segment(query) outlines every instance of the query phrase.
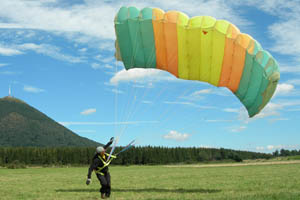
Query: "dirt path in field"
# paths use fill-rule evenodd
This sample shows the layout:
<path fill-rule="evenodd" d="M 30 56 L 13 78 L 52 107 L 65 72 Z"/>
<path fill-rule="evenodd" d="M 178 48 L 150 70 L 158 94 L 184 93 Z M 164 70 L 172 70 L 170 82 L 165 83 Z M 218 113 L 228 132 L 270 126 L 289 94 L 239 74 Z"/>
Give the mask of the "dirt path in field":
<path fill-rule="evenodd" d="M 189 164 L 183 165 L 166 165 L 163 167 L 189 167 L 193 168 L 210 167 L 227 167 L 244 166 L 262 165 L 271 165 L 288 164 L 300 164 L 300 160 L 293 160 L 291 161 L 273 161 L 267 162 L 269 161 L 263 162 L 257 162 L 241 163 L 237 163 L 213 164 L 195 164 L 187 165 Z"/>

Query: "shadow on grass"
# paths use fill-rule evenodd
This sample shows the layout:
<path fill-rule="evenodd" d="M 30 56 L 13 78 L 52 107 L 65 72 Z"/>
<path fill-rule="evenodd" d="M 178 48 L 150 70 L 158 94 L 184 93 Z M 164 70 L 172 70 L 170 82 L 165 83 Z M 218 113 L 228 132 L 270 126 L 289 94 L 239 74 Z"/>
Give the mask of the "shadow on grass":
<path fill-rule="evenodd" d="M 196 189 L 185 189 L 181 188 L 177 189 L 172 189 L 154 188 L 149 188 L 131 189 L 126 189 L 116 188 L 112 188 L 112 192 L 138 192 L 136 193 L 143 192 L 148 192 L 167 193 L 214 193 L 221 192 L 221 190 L 213 189 L 200 189 L 202 188 Z M 86 188 L 88 189 L 57 189 L 56 192 L 99 192 L 99 189 L 90 189 Z"/>

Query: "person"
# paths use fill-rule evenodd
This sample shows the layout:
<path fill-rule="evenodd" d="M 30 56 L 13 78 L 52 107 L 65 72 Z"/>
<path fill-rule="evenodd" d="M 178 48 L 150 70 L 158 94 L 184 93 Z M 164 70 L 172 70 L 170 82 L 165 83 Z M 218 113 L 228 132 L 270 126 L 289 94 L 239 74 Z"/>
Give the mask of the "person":
<path fill-rule="evenodd" d="M 100 146 L 96 148 L 96 152 L 93 158 L 93 160 L 88 170 L 88 173 L 86 183 L 88 186 L 91 182 L 91 175 L 94 170 L 95 172 L 97 177 L 100 182 L 101 186 L 100 190 L 101 196 L 102 199 L 109 198 L 111 193 L 111 186 L 110 175 L 109 171 L 108 166 L 112 160 L 113 159 L 117 157 L 113 155 L 112 154 L 109 160 L 108 159 L 109 155 L 105 152 L 108 147 L 113 143 L 114 138 L 112 137 L 110 140 L 104 147 Z"/>

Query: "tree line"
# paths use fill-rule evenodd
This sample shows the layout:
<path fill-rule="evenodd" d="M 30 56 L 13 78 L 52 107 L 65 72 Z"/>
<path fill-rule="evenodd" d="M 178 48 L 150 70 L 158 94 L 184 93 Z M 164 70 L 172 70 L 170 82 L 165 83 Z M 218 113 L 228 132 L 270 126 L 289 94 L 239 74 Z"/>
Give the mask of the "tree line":
<path fill-rule="evenodd" d="M 160 147 L 147 146 L 145 147 L 134 147 L 118 155 L 116 159 L 111 163 L 117 165 L 130 165 L 135 164 L 135 165 L 158 164 L 197 163 L 202 162 L 232 160 L 237 162 L 241 162 L 245 159 L 268 159 L 277 155 L 273 154 L 244 151 L 238 151 L 229 149 L 201 148 L 188 148 L 174 147 L 176 148 Z M 39 147 L 0 147 L 0 165 L 6 165 L 15 162 L 22 163 L 26 165 L 86 165 L 90 164 L 95 153 L 95 147 L 49 147 L 45 148 Z M 286 155 L 288 150 L 281 150 L 277 156 Z M 122 150 L 122 147 L 116 147 L 115 154 Z M 300 155 L 300 150 L 296 152 Z M 109 148 L 106 152 L 110 152 Z"/>
<path fill-rule="evenodd" d="M 297 152 L 297 150 L 292 150 L 280 149 L 282 150 L 277 150 L 273 152 L 273 156 L 275 157 L 282 156 L 282 157 L 289 156 L 293 156 L 300 155 L 300 148 Z"/>

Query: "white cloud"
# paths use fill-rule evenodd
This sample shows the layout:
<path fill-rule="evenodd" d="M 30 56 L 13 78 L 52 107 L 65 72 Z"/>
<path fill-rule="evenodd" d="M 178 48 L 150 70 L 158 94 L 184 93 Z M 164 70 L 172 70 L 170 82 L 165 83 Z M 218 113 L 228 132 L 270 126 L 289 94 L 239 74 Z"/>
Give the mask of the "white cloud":
<path fill-rule="evenodd" d="M 265 147 L 259 146 L 255 148 L 257 149 L 255 150 L 261 151 L 265 150 Z"/>
<path fill-rule="evenodd" d="M 300 104 L 300 100 L 294 100 L 284 99 L 282 100 L 277 100 L 277 102 L 276 103 L 272 102 L 269 102 L 263 109 L 260 113 L 256 115 L 252 118 L 249 118 L 246 109 L 243 107 L 242 106 L 238 114 L 238 120 L 248 123 L 255 120 L 264 118 L 269 117 L 274 117 L 269 119 L 270 122 L 277 121 L 285 121 L 290 119 L 286 118 L 279 117 L 281 111 L 297 111 L 297 109 L 288 109 L 288 107 L 292 107 L 299 106 Z"/>
<path fill-rule="evenodd" d="M 286 118 L 273 118 L 269 120 L 269 121 L 273 123 L 273 122 L 280 121 L 287 121 L 290 119 Z"/>
<path fill-rule="evenodd" d="M 204 95 L 211 94 L 213 90 L 211 89 L 201 89 L 203 90 L 199 90 L 192 93 L 186 96 L 180 97 L 187 100 L 196 101 L 197 101 L 204 98 L 206 96 Z"/>
<path fill-rule="evenodd" d="M 151 82 L 145 83 L 139 82 L 135 82 L 132 86 L 136 88 L 148 88 L 149 89 L 150 88 L 154 88 L 154 84 Z"/>
<path fill-rule="evenodd" d="M 233 122 L 234 120 L 220 119 L 216 119 L 212 120 L 205 120 L 205 122 L 217 123 L 220 122 Z"/>
<path fill-rule="evenodd" d="M 62 53 L 59 47 L 53 46 L 54 45 L 44 44 L 25 43 L 24 44 L 18 45 L 17 44 L 16 48 L 24 51 L 29 50 L 31 50 L 39 54 L 41 54 L 46 55 L 58 60 L 66 61 L 72 63 L 77 63 L 84 62 L 84 59 L 81 57 L 73 56 L 65 54 Z"/>
<path fill-rule="evenodd" d="M 277 146 L 273 145 L 268 145 L 267 148 L 268 150 L 279 149 L 283 148 L 283 146 L 281 145 L 275 145 Z"/>
<path fill-rule="evenodd" d="M 5 75 L 12 75 L 19 74 L 19 72 L 9 71 L 0 71 L 0 74 Z"/>
<path fill-rule="evenodd" d="M 295 149 L 299 147 L 300 145 L 296 144 L 297 145 L 267 145 L 267 147 L 265 147 L 269 150 L 282 149 Z"/>
<path fill-rule="evenodd" d="M 298 85 L 300 85 L 300 79 L 291 79 L 287 81 L 287 84 Z M 300 73 L 300 68 L 299 71 Z"/>
<path fill-rule="evenodd" d="M 230 112 L 237 113 L 241 110 L 240 109 L 230 108 L 226 108 L 222 110 L 225 112 Z"/>
<path fill-rule="evenodd" d="M 93 63 L 92 62 L 91 67 L 96 70 L 99 69 L 103 68 L 108 69 L 113 69 L 113 67 L 111 65 L 107 64 L 102 65 L 98 63 Z"/>
<path fill-rule="evenodd" d="M 113 66 L 109 65 L 110 64 L 106 64 L 105 63 L 104 68 L 109 69 L 113 69 Z"/>
<path fill-rule="evenodd" d="M 89 108 L 91 109 L 87 109 L 81 112 L 80 114 L 83 115 L 88 115 L 92 114 L 96 112 L 96 109 L 94 108 Z"/>
<path fill-rule="evenodd" d="M 116 89 L 115 89 L 110 90 L 114 93 L 119 94 L 123 94 L 124 92 L 120 90 Z"/>
<path fill-rule="evenodd" d="M 298 144 L 294 145 L 274 145 L 260 146 L 256 147 L 256 150 L 261 151 L 269 150 L 270 151 L 284 149 L 295 149 L 299 148 L 300 145 Z"/>
<path fill-rule="evenodd" d="M 212 93 L 212 89 L 201 89 L 203 90 L 195 91 L 195 92 L 191 94 L 191 96 L 195 96 L 204 94 L 208 94 Z"/>
<path fill-rule="evenodd" d="M 12 48 L 2 47 L 0 45 L 0 55 L 7 56 L 11 56 L 23 54 L 23 52 L 17 49 Z"/>
<path fill-rule="evenodd" d="M 300 23 L 299 18 L 291 18 L 287 20 L 282 22 L 276 23 L 269 27 L 269 30 L 272 38 L 274 39 L 275 43 L 273 47 L 272 46 L 272 50 L 282 54 L 291 55 L 295 55 L 295 56 L 300 54 L 300 38 L 299 34 L 300 30 Z M 299 5 L 298 8 L 300 9 Z"/>
<path fill-rule="evenodd" d="M 84 4 L 79 5 L 79 4 L 71 6 L 59 7 L 59 4 L 46 4 L 39 1 L 31 1 L 11 0 L 7 1 L 1 2 L 1 11 L 0 17 L 6 18 L 7 23 L 2 23 L 2 26 L 15 26 L 18 28 L 35 29 L 49 31 L 59 34 L 62 33 L 68 34 L 69 33 L 80 33 L 84 36 L 88 36 L 97 38 L 100 37 L 108 39 L 114 39 L 114 35 L 113 26 L 111 26 L 114 16 L 117 11 L 118 7 L 114 7 L 113 5 L 100 2 L 99 3 L 90 1 Z"/>
<path fill-rule="evenodd" d="M 252 5 L 260 9 L 269 14 L 279 18 L 279 20 L 267 28 L 271 37 L 274 41 L 273 46 L 271 46 L 271 50 L 280 53 L 280 54 L 291 55 L 295 56 L 299 61 L 300 57 L 300 34 L 299 36 L 300 28 L 300 19 L 299 21 L 300 15 L 299 11 L 300 9 L 300 5 L 298 1 L 290 0 L 278 0 L 264 1 L 262 4 L 260 0 L 248 0 L 247 2 Z M 245 0 L 240 2 L 245 3 Z"/>
<path fill-rule="evenodd" d="M 184 133 L 180 133 L 176 131 L 172 130 L 168 133 L 169 134 L 163 135 L 164 140 L 165 139 L 169 139 L 171 140 L 182 141 L 187 140 L 190 136 L 190 134 Z"/>
<path fill-rule="evenodd" d="M 297 112 L 300 111 L 300 108 L 296 108 L 292 109 L 287 109 L 287 111 Z"/>
<path fill-rule="evenodd" d="M 153 104 L 153 102 L 152 101 L 148 101 L 144 100 L 143 102 L 142 100 L 142 103 L 147 104 Z"/>
<path fill-rule="evenodd" d="M 278 84 L 275 92 L 274 96 L 283 95 L 287 95 L 291 93 L 294 89 L 294 86 L 290 84 L 284 83 L 280 84 Z"/>
<path fill-rule="evenodd" d="M 237 127 L 233 127 L 229 130 L 232 132 L 241 132 L 247 128 L 246 126 L 239 126 Z"/>
<path fill-rule="evenodd" d="M 280 104 L 281 105 L 284 107 L 293 106 L 299 106 L 300 104 L 300 100 L 299 99 L 297 100 L 285 100 L 287 99 L 278 101 Z"/>
<path fill-rule="evenodd" d="M 0 68 L 1 68 L 5 66 L 10 65 L 5 63 L 0 63 Z"/>
<path fill-rule="evenodd" d="M 56 46 L 48 44 L 41 44 L 29 43 L 26 43 L 17 45 L 14 44 L 3 47 L 0 46 L 0 55 L 9 56 L 24 54 L 28 51 L 33 51 L 36 53 L 46 55 L 55 59 L 65 61 L 72 63 L 78 63 L 83 62 L 86 60 L 82 57 L 74 56 L 62 53 L 60 48 Z"/>
<path fill-rule="evenodd" d="M 78 125 L 96 125 L 100 126 L 107 125 L 134 125 L 143 124 L 147 124 L 160 123 L 157 121 L 125 121 L 123 122 L 58 122 L 61 124 L 65 126 Z"/>
<path fill-rule="evenodd" d="M 194 92 L 188 95 L 179 98 L 187 99 L 185 100 L 197 101 L 203 99 L 206 95 L 210 95 L 227 96 L 232 95 L 232 93 L 226 88 L 214 88 L 216 87 L 212 88 L 202 89 Z M 208 85 L 206 86 L 211 87 L 213 87 L 214 86 Z"/>
<path fill-rule="evenodd" d="M 100 69 L 101 68 L 100 64 L 96 63 L 92 63 L 91 66 L 93 69 Z"/>
<path fill-rule="evenodd" d="M 293 74 L 298 73 L 296 74 L 300 73 L 300 66 L 297 65 L 299 64 L 283 64 L 281 65 L 280 63 L 280 73 L 291 73 Z"/>
<path fill-rule="evenodd" d="M 255 118 L 264 118 L 270 116 L 278 116 L 280 115 L 279 111 L 283 109 L 283 105 L 282 104 L 278 104 L 270 102 L 269 102 L 261 112 L 254 117 Z"/>
<path fill-rule="evenodd" d="M 124 69 L 118 72 L 110 79 L 110 83 L 113 84 L 117 84 L 120 82 L 149 82 L 167 80 L 172 80 L 176 79 L 176 78 L 166 74 L 167 73 L 160 70 L 154 69 L 148 69 L 136 68 L 134 69 L 126 70 Z"/>
<path fill-rule="evenodd" d="M 280 109 L 281 111 L 284 107 L 284 105 L 277 103 L 269 102 L 263 109 L 260 113 L 251 118 L 249 118 L 248 113 L 245 107 L 241 107 L 238 113 L 238 115 L 237 119 L 247 124 L 258 119 L 260 119 L 268 117 L 276 117 L 280 116 Z"/>
<path fill-rule="evenodd" d="M 23 89 L 24 89 L 24 91 L 32 93 L 40 93 L 46 91 L 43 89 L 37 88 L 32 86 L 26 85 L 25 85 Z"/>
<path fill-rule="evenodd" d="M 86 48 L 82 48 L 78 50 L 80 53 L 84 53 L 87 52 L 88 49 Z"/>
<path fill-rule="evenodd" d="M 115 57 L 104 57 L 106 58 L 102 58 L 101 61 L 102 62 L 106 63 L 110 63 L 115 60 Z"/>
<path fill-rule="evenodd" d="M 32 29 L 48 31 L 58 34 L 72 35 L 68 37 L 75 39 L 74 37 L 79 41 L 87 41 L 92 42 L 91 38 L 105 39 L 109 39 L 113 40 L 115 38 L 114 27 L 112 24 L 116 13 L 121 6 L 130 6 L 135 5 L 140 8 L 147 7 L 158 7 L 167 10 L 180 10 L 191 16 L 206 15 L 214 16 L 219 19 L 227 19 L 238 25 L 250 24 L 235 12 L 228 3 L 219 0 L 209 1 L 202 0 L 196 1 L 182 1 L 178 0 L 168 1 L 150 0 L 140 1 L 136 0 L 130 1 L 120 1 L 108 2 L 92 0 L 85 1 L 81 4 L 72 4 L 60 6 L 59 2 L 53 3 L 46 3 L 43 1 L 33 1 L 11 0 L 9 1 L 2 1 L 0 7 L 1 10 L 0 17 L 6 19 L 6 21 L 0 24 L 0 28 L 15 28 Z M 108 46 L 113 46 L 113 43 Z M 77 35 L 73 33 L 78 33 Z"/>
<path fill-rule="evenodd" d="M 175 101 L 164 101 L 165 104 L 170 104 L 185 105 L 195 107 L 202 109 L 214 109 L 217 107 L 209 106 L 201 106 L 191 102 L 187 102 Z"/>

